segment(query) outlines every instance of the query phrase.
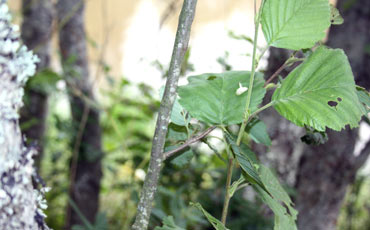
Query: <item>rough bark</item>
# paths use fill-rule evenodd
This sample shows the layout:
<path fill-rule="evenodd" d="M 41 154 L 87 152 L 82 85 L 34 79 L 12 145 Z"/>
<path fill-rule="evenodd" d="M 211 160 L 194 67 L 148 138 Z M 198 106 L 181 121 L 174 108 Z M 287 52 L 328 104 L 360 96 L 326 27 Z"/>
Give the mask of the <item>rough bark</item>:
<path fill-rule="evenodd" d="M 6 4 L 1 3 L 0 6 L 0 229 L 13 230 L 26 230 L 47 229 L 43 221 L 44 215 L 39 208 L 38 197 L 40 194 L 36 191 L 34 191 L 31 178 L 34 171 L 33 166 L 33 155 L 37 152 L 32 148 L 25 148 L 18 120 L 19 119 L 18 110 L 22 105 L 23 87 L 29 76 L 33 75 L 36 69 L 35 62 L 38 59 L 30 52 L 28 52 L 26 47 L 20 45 L 19 36 L 15 27 L 10 24 L 10 16 Z"/>
<path fill-rule="evenodd" d="M 134 223 L 131 229 L 138 230 L 146 230 L 148 226 L 155 194 L 156 192 L 161 169 L 164 158 L 163 150 L 169 122 L 171 111 L 176 97 L 176 93 L 182 62 L 187 49 L 190 36 L 191 27 L 195 14 L 197 0 L 184 0 L 182 10 L 180 14 L 177 32 L 170 65 L 169 72 L 162 101 L 160 107 L 157 120 L 154 137 L 152 145 L 151 156 L 149 166 L 142 190 L 140 199 L 137 210 L 137 215 Z"/>
<path fill-rule="evenodd" d="M 23 20 L 21 32 L 21 37 L 24 43 L 28 48 L 33 50 L 40 60 L 37 64 L 37 71 L 41 71 L 50 66 L 50 50 L 52 30 L 53 16 L 52 4 L 50 0 L 22 0 L 22 6 Z M 36 157 L 35 162 L 36 168 L 40 168 L 40 162 L 43 152 L 43 139 L 45 130 L 47 111 L 47 96 L 45 92 L 40 91 L 26 87 L 25 98 L 25 105 L 21 111 L 21 124 L 24 124 L 28 127 L 22 130 L 27 137 L 27 143 L 37 143 L 38 149 L 38 154 Z"/>
<path fill-rule="evenodd" d="M 90 102 L 95 100 L 93 93 L 93 85 L 89 74 L 88 63 L 88 59 L 86 47 L 86 38 L 84 24 L 84 0 L 59 0 L 57 4 L 57 11 L 59 27 L 59 44 L 62 57 L 63 68 L 66 80 L 70 88 L 70 101 L 74 126 L 75 134 L 73 138 L 73 154 L 70 172 L 70 189 L 69 194 L 71 199 L 77 206 L 83 215 L 92 223 L 95 221 L 95 217 L 98 211 L 99 201 L 100 184 L 102 175 L 101 164 L 102 153 L 101 140 L 101 130 L 99 122 L 99 112 L 96 108 L 90 107 Z M 66 229 L 70 229 L 75 224 L 83 225 L 82 221 L 70 205 L 68 205 L 66 223 Z M 79 95 L 73 94 L 76 90 L 82 92 L 83 96 Z"/>
<path fill-rule="evenodd" d="M 341 132 L 328 131 L 329 140 L 326 144 L 315 147 L 307 146 L 301 159 L 296 183 L 297 195 L 296 205 L 299 212 L 298 224 L 300 230 L 335 230 L 341 205 L 348 185 L 353 183 L 358 169 L 365 161 L 370 152 L 368 148 L 363 150 L 360 156 L 354 156 L 354 149 L 358 134 L 358 130 L 351 130 L 347 129 Z M 365 47 L 370 43 L 370 1 L 366 0 L 361 0 L 353 1 L 352 6 L 347 9 L 343 8 L 348 1 L 338 0 L 338 7 L 343 15 L 345 22 L 342 26 L 335 26 L 331 29 L 328 42 L 329 46 L 335 48 L 342 48 L 347 53 L 356 79 L 356 83 L 364 87 L 369 91 L 370 85 L 370 74 L 368 70 L 370 63 L 370 57 L 369 53 L 365 51 Z"/>

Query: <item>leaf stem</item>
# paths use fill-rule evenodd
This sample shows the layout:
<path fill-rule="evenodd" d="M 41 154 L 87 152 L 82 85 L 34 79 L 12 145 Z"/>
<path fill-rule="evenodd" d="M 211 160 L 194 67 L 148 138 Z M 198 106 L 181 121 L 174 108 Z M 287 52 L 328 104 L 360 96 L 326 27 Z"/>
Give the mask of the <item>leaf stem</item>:
<path fill-rule="evenodd" d="M 224 203 L 222 214 L 222 218 L 221 221 L 224 225 L 225 227 L 227 217 L 229 202 L 231 197 L 230 196 L 231 181 L 232 177 L 234 162 L 234 160 L 232 156 L 230 156 L 228 164 L 227 177 L 226 185 L 226 189 Z"/>
<path fill-rule="evenodd" d="M 252 67 L 246 103 L 245 117 L 239 132 L 236 144 L 239 146 L 241 142 L 244 132 L 245 128 L 247 124 L 250 120 L 250 106 L 253 86 L 256 69 L 260 59 L 261 59 L 262 55 L 259 56 L 257 61 L 256 58 L 257 44 L 258 34 L 258 30 L 260 22 L 261 15 L 265 0 L 262 0 L 258 14 L 256 8 L 256 0 L 254 0 L 255 26 L 255 32 L 253 44 Z M 226 191 L 223 209 L 222 216 L 222 222 L 225 226 L 227 217 L 228 209 L 230 198 L 230 189 L 231 183 L 232 173 L 234 162 L 233 156 L 229 154 L 229 162 L 228 167 L 226 187 Z M 263 107 L 255 112 L 259 112 L 268 107 Z M 264 49 L 263 53 L 266 51 Z"/>

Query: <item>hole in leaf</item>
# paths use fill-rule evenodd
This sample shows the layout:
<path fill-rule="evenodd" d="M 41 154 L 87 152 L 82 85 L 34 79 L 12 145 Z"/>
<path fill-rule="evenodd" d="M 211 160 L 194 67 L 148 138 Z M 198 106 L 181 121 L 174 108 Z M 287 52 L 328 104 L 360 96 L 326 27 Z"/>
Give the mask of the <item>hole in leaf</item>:
<path fill-rule="evenodd" d="M 339 104 L 335 101 L 328 101 L 328 105 L 331 107 L 335 107 Z"/>
<path fill-rule="evenodd" d="M 337 99 L 340 103 L 342 100 L 342 98 L 338 97 Z"/>
<path fill-rule="evenodd" d="M 216 76 L 211 76 L 206 79 L 208 80 L 213 80 L 217 78 Z"/>

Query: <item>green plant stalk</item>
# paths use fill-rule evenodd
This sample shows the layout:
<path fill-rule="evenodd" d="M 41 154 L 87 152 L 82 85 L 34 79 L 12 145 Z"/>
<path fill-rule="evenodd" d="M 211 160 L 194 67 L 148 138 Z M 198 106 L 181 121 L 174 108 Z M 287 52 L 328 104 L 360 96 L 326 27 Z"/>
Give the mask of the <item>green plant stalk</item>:
<path fill-rule="evenodd" d="M 259 63 L 259 60 L 256 60 L 257 41 L 258 37 L 258 32 L 262 11 L 265 0 L 263 0 L 260 6 L 259 10 L 258 15 L 255 15 L 255 33 L 253 43 L 253 44 L 252 67 L 250 81 L 248 89 L 248 93 L 246 103 L 246 107 L 245 118 L 240 128 L 236 144 L 239 146 L 241 142 L 244 132 L 245 129 L 247 125 L 250 114 L 249 109 L 250 111 L 250 107 L 252 92 L 254 81 L 256 69 L 257 67 L 256 62 Z M 262 57 L 260 55 L 259 59 Z M 256 5 L 256 0 L 255 3 Z"/>
<path fill-rule="evenodd" d="M 227 217 L 229 202 L 231 197 L 229 192 L 230 190 L 232 175 L 234 163 L 234 160 L 232 156 L 230 156 L 228 164 L 227 176 L 226 187 L 225 197 L 224 202 L 221 221 L 225 227 Z"/>
<path fill-rule="evenodd" d="M 245 117 L 239 132 L 236 144 L 239 146 L 241 142 L 246 126 L 250 119 L 249 109 L 251 101 L 252 92 L 257 65 L 259 62 L 259 60 L 256 60 L 257 43 L 258 35 L 258 30 L 260 22 L 261 15 L 265 0 L 262 0 L 258 14 L 259 15 L 255 15 L 255 32 L 253 44 L 252 67 L 246 104 L 246 108 Z M 228 167 L 226 187 L 226 191 L 221 221 L 225 227 L 228 211 L 229 202 L 231 197 L 229 192 L 231 184 L 232 173 L 234 162 L 232 156 L 230 156 Z M 255 112 L 259 112 L 268 107 L 264 106 Z M 254 1 L 255 7 L 256 5 L 256 1 Z M 261 55 L 258 59 L 259 59 L 263 56 Z"/>

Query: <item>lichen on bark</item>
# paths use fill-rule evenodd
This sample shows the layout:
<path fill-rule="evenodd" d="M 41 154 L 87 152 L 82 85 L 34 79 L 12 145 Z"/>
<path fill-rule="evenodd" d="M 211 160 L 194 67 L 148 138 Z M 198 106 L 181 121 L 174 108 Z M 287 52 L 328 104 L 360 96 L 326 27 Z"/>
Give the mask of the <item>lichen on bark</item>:
<path fill-rule="evenodd" d="M 23 105 L 22 100 L 24 92 L 23 87 L 29 77 L 35 73 L 36 65 L 38 58 L 24 46 L 20 42 L 19 38 L 18 27 L 11 24 L 11 17 L 7 5 L 1 2 L 0 7 L 0 229 L 13 230 L 25 230 L 48 229 L 44 222 L 44 214 L 41 208 L 46 208 L 46 204 L 39 191 L 34 190 L 32 183 L 32 176 L 34 172 L 33 163 L 33 156 L 36 152 L 35 148 L 25 148 L 24 141 L 19 126 L 18 118 L 19 120 L 18 110 Z"/>

